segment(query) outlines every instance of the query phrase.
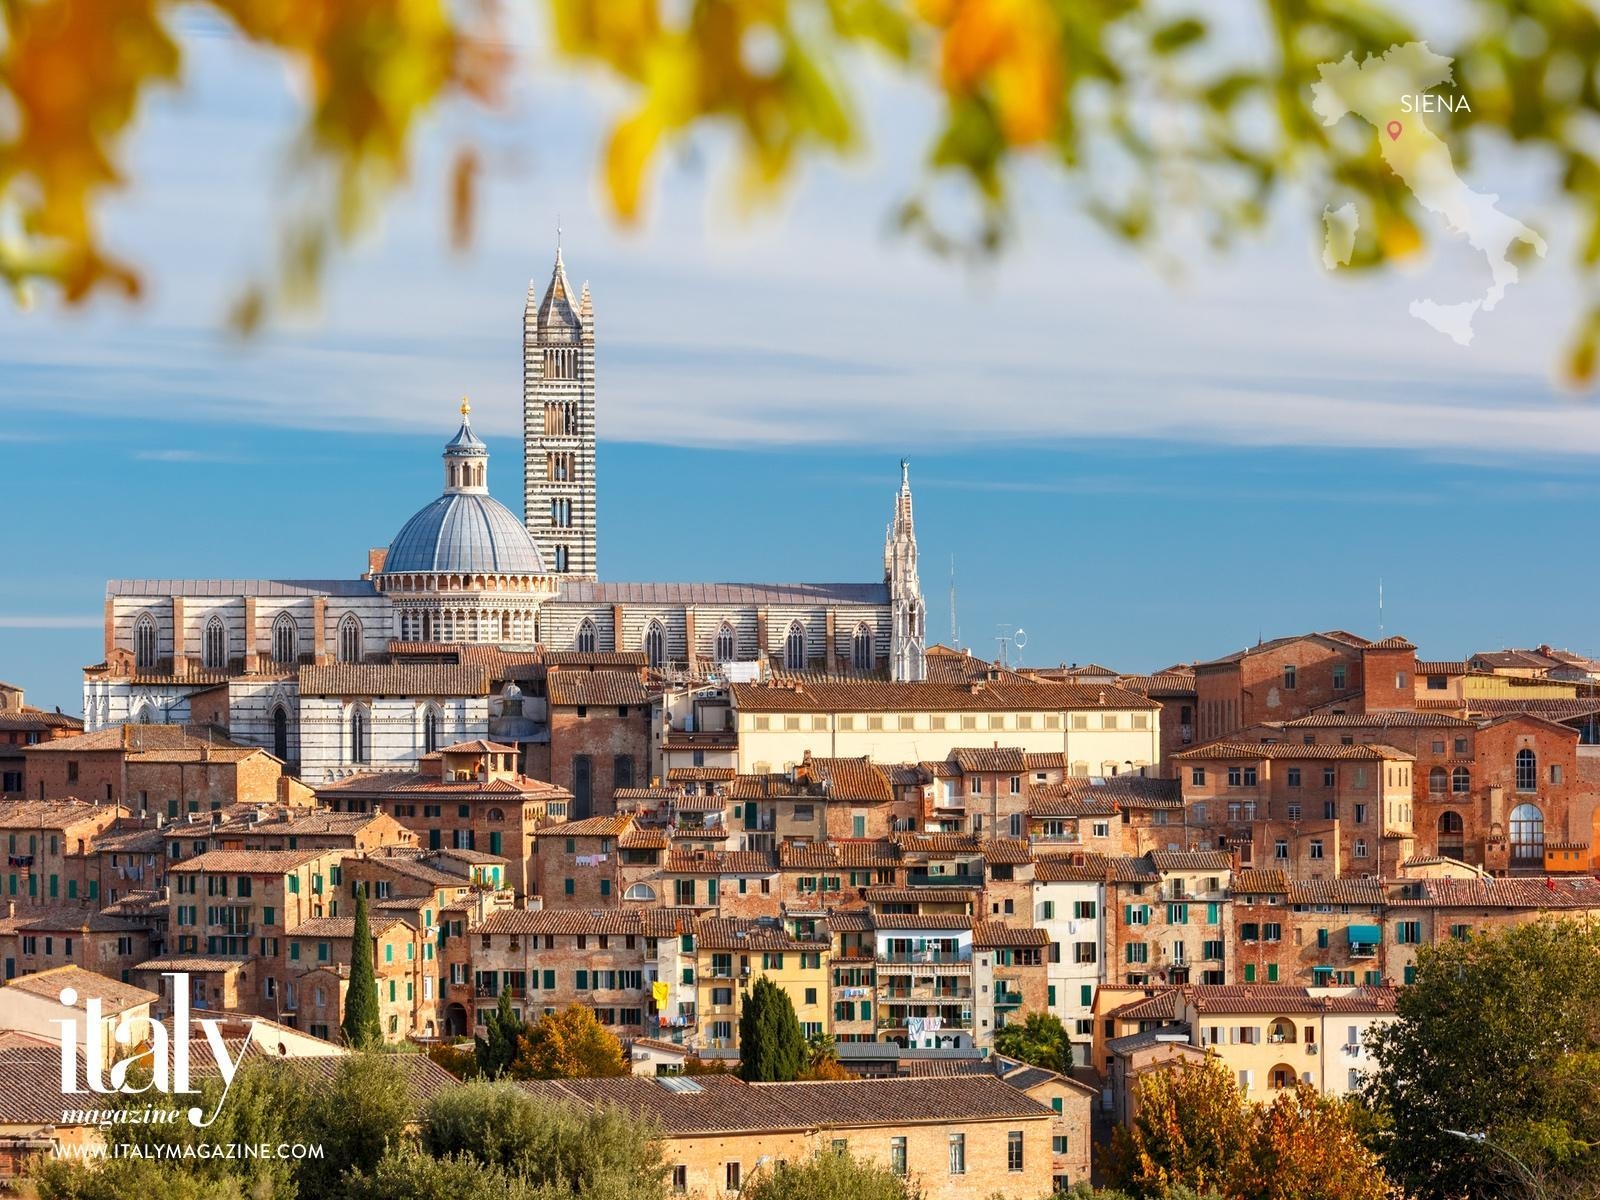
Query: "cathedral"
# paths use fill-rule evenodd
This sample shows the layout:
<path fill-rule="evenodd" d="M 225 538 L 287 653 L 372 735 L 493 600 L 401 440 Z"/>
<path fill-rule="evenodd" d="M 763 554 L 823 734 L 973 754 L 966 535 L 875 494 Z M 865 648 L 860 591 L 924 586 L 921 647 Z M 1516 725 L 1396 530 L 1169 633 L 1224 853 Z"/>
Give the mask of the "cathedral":
<path fill-rule="evenodd" d="M 867 674 L 909 681 L 924 679 L 925 608 L 920 589 L 908 468 L 903 466 L 885 542 L 883 580 L 869 583 L 611 583 L 598 579 L 594 312 L 589 287 L 574 297 L 559 250 L 547 287 L 530 286 L 524 313 L 523 519 L 519 519 L 489 492 L 489 448 L 472 429 L 468 403 L 442 455 L 442 493 L 405 523 L 385 548 L 369 551 L 366 573 L 350 580 L 115 579 L 106 588 L 103 662 L 85 669 L 84 712 L 88 731 L 123 722 L 219 724 L 239 742 L 262 746 L 315 783 L 363 771 L 404 767 L 449 742 L 502 735 L 508 722 L 537 726 L 507 668 L 553 652 L 600 656 L 628 651 L 664 680 L 747 680 L 772 670 Z"/>

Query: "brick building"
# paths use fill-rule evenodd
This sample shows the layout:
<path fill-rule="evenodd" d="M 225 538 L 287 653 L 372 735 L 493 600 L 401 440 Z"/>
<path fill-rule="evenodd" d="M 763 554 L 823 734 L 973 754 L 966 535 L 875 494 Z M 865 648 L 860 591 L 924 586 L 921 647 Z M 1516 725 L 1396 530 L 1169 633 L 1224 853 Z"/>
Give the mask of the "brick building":
<path fill-rule="evenodd" d="M 94 837 L 114 826 L 123 813 L 115 804 L 101 804 L 72 799 L 40 801 L 29 800 L 0 803 L 0 839 L 4 840 L 6 857 L 4 899 L 21 907 L 56 904 L 66 901 L 95 901 L 101 899 L 99 874 L 91 870 Z"/>
<path fill-rule="evenodd" d="M 548 763 L 544 777 L 567 789 L 573 797 L 573 819 L 615 813 L 615 789 L 631 789 L 649 781 L 652 746 L 652 694 L 643 680 L 643 668 L 631 670 L 550 670 L 546 682 L 549 716 Z"/>
<path fill-rule="evenodd" d="M 1363 638 L 1340 630 L 1277 638 L 1195 666 L 1196 708 L 1196 741 L 1208 742 L 1262 722 L 1292 720 L 1328 705 L 1348 704 L 1351 711 L 1359 711 L 1363 680 L 1363 648 L 1370 644 Z"/>

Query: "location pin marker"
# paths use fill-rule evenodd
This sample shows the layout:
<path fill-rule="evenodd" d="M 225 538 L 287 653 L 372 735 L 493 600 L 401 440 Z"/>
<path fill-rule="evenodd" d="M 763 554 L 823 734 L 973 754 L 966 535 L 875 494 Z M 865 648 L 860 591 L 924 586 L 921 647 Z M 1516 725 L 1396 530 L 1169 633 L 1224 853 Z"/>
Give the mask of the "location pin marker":
<path fill-rule="evenodd" d="M 1395 119 L 1387 124 L 1387 132 L 1392 141 L 1397 140 L 1403 129 L 1402 123 Z"/>

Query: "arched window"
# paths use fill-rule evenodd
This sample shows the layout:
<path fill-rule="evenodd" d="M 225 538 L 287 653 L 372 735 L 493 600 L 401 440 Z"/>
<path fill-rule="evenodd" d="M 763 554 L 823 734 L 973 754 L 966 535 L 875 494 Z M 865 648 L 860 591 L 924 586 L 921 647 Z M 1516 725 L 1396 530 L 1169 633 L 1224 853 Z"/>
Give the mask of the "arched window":
<path fill-rule="evenodd" d="M 1525 748 L 1518 751 L 1515 758 L 1515 789 L 1519 792 L 1533 792 L 1537 790 L 1537 762 L 1535 754 L 1531 749 Z"/>
<path fill-rule="evenodd" d="M 624 900 L 651 902 L 655 901 L 657 897 L 656 890 L 644 883 L 635 883 L 628 888 L 624 895 Z"/>
<path fill-rule="evenodd" d="M 586 618 L 581 622 L 577 635 L 576 645 L 579 652 L 590 653 L 595 652 L 597 645 L 597 630 L 593 621 Z"/>
<path fill-rule="evenodd" d="M 225 625 L 220 617 L 214 615 L 207 621 L 204 631 L 202 653 L 203 664 L 207 669 L 218 670 L 226 669 L 227 663 L 227 639 Z"/>
<path fill-rule="evenodd" d="M 148 613 L 144 613 L 136 621 L 134 631 L 135 664 L 138 668 L 151 669 L 155 667 L 157 662 L 157 628 L 154 618 Z"/>
<path fill-rule="evenodd" d="M 869 670 L 873 665 L 873 644 L 871 632 L 868 626 L 863 622 L 857 626 L 853 637 L 852 658 L 853 666 L 859 670 Z"/>
<path fill-rule="evenodd" d="M 1470 770 L 1464 766 L 1458 766 L 1452 770 L 1451 781 L 1451 791 L 1455 794 L 1468 794 L 1471 789 L 1471 779 Z"/>
<path fill-rule="evenodd" d="M 294 663 L 298 657 L 298 647 L 297 626 L 292 616 L 286 612 L 282 612 L 275 619 L 273 629 L 273 661 L 280 664 Z"/>
<path fill-rule="evenodd" d="M 272 743 L 274 756 L 281 761 L 289 761 L 288 716 L 286 709 L 280 704 L 274 707 L 272 718 Z"/>
<path fill-rule="evenodd" d="M 365 709 L 358 706 L 352 708 L 349 721 L 349 739 L 350 761 L 357 763 L 369 762 L 369 716 Z"/>
<path fill-rule="evenodd" d="M 648 665 L 653 668 L 660 668 L 664 664 L 666 656 L 666 646 L 665 631 L 659 621 L 651 621 L 644 636 L 643 646 Z"/>
<path fill-rule="evenodd" d="M 441 724 L 439 710 L 430 706 L 425 710 L 423 718 L 423 735 L 424 753 L 431 753 L 439 748 L 439 735 Z"/>
<path fill-rule="evenodd" d="M 790 670 L 803 670 L 807 664 L 805 631 L 802 625 L 797 621 L 791 624 L 785 643 L 785 667 Z"/>
<path fill-rule="evenodd" d="M 718 662 L 731 662 L 737 659 L 737 638 L 735 629 L 730 622 L 724 621 L 721 626 L 716 637 L 715 657 Z"/>
<path fill-rule="evenodd" d="M 147 703 L 140 706 L 137 713 L 136 723 L 143 725 L 149 725 L 157 723 L 155 710 L 153 706 Z"/>
<path fill-rule="evenodd" d="M 1447 857 L 1461 858 L 1464 850 L 1464 823 L 1461 815 L 1453 810 L 1441 813 L 1438 822 L 1438 853 Z"/>
<path fill-rule="evenodd" d="M 1541 810 L 1536 805 L 1524 803 L 1514 808 L 1510 815 L 1510 855 L 1513 861 L 1543 860 L 1544 838 L 1544 824 Z M 1524 751 L 1519 753 L 1519 771 L 1521 753 L 1531 753 Z"/>
<path fill-rule="evenodd" d="M 346 614 L 341 620 L 338 627 L 338 661 L 352 663 L 361 662 L 363 643 L 362 627 L 359 619 L 353 614 Z"/>
<path fill-rule="evenodd" d="M 1447 773 L 1443 767 L 1436 766 L 1429 770 L 1428 785 L 1429 795 L 1445 795 L 1447 784 Z"/>

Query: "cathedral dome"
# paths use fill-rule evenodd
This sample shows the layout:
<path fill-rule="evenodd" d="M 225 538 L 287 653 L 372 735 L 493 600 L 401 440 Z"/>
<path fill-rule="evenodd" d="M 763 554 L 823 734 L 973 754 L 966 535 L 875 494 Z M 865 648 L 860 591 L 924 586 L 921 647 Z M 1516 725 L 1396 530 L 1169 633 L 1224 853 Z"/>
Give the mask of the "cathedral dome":
<path fill-rule="evenodd" d="M 384 574 L 438 572 L 500 574 L 546 574 L 546 568 L 538 549 L 521 521 L 503 505 L 486 494 L 455 492 L 445 494 L 411 517 L 391 544 L 383 566 Z"/>
<path fill-rule="evenodd" d="M 488 453 L 486 445 L 472 432 L 469 419 L 470 405 L 463 401 L 461 428 L 445 448 L 446 486 L 444 494 L 414 515 L 391 543 L 383 567 L 383 574 L 444 572 L 466 574 L 543 575 L 548 570 L 535 543 L 520 519 L 488 494 L 486 478 Z"/>

